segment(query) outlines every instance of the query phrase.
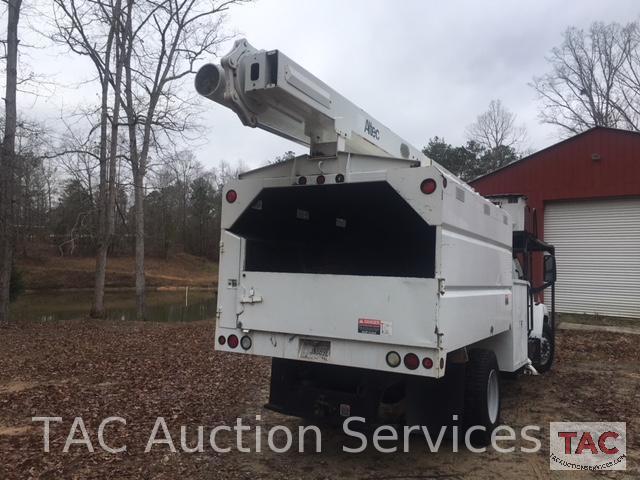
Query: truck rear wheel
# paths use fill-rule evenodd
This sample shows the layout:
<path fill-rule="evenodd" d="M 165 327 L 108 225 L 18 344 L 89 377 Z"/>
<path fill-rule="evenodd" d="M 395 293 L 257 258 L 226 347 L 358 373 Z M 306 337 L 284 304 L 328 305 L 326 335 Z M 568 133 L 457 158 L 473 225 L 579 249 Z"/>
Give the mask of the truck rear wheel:
<path fill-rule="evenodd" d="M 555 338 L 553 330 L 549 324 L 545 323 L 543 326 L 542 336 L 540 340 L 540 348 L 538 361 L 533 363 L 534 366 L 539 373 L 544 373 L 550 370 L 554 359 L 555 349 Z"/>
<path fill-rule="evenodd" d="M 464 417 L 466 428 L 474 430 L 470 436 L 473 443 L 487 445 L 490 440 L 492 432 L 498 425 L 500 417 L 500 385 L 498 363 L 493 351 L 482 349 L 474 349 L 469 351 L 469 360 L 466 366 L 465 403 Z"/>

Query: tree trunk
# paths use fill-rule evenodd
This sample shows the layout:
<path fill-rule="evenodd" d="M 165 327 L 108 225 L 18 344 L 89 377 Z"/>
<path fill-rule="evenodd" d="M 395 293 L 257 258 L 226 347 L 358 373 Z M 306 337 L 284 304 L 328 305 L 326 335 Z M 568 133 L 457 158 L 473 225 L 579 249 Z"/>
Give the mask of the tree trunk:
<path fill-rule="evenodd" d="M 104 62 L 104 70 L 102 74 L 100 142 L 100 176 L 98 210 L 98 230 L 97 234 L 98 242 L 96 257 L 93 304 L 89 316 L 96 318 L 101 318 L 105 316 L 104 301 L 104 294 L 106 279 L 107 258 L 110 240 L 110 229 L 109 212 L 111 208 L 111 184 L 116 180 L 109 178 L 111 167 L 111 161 L 115 162 L 115 151 L 112 151 L 107 166 L 107 145 L 108 103 L 111 51 L 114 37 L 118 22 L 114 14 L 108 36 Z M 111 125 L 118 125 L 115 117 Z M 120 0 L 116 9 L 119 15 L 119 8 Z M 114 142 L 113 138 L 111 144 L 113 149 Z M 116 106 L 118 104 L 116 95 Z"/>
<path fill-rule="evenodd" d="M 90 317 L 101 318 L 104 316 L 104 292 L 106 273 L 108 247 L 106 243 L 106 199 L 107 195 L 106 174 L 107 169 L 106 162 L 106 136 L 107 108 L 106 104 L 108 93 L 108 85 L 103 85 L 102 100 L 103 98 L 101 125 L 100 154 L 100 175 L 98 189 L 98 196 L 97 209 L 98 217 L 97 246 L 93 302 L 90 313 Z M 104 128 L 104 137 L 102 132 Z"/>
<path fill-rule="evenodd" d="M 101 318 L 105 316 L 104 303 L 104 297 L 106 278 L 107 257 L 108 249 L 106 242 L 100 241 L 96 256 L 96 261 L 94 287 L 94 295 L 93 304 L 89 315 L 94 318 Z"/>
<path fill-rule="evenodd" d="M 21 0 L 8 0 L 8 15 L 6 53 L 5 129 L 0 154 L 0 173 L 2 177 L 0 199 L 0 242 L 1 246 L 0 271 L 0 325 L 9 322 L 10 283 L 13 260 L 13 251 L 14 243 L 13 198 L 15 179 L 15 142 L 17 119 L 16 105 L 17 85 L 17 68 L 18 28 Z"/>
<path fill-rule="evenodd" d="M 10 283 L 13 260 L 12 207 L 12 181 L 13 171 L 10 158 L 8 159 L 5 151 L 3 151 L 1 168 L 2 172 L 2 190 L 1 195 L 2 209 L 0 213 L 2 217 L 1 247 L 0 270 L 0 325 L 9 321 L 10 315 L 9 309 L 10 299 Z"/>
<path fill-rule="evenodd" d="M 129 157 L 133 175 L 134 189 L 135 242 L 135 277 L 136 299 L 136 316 L 138 320 L 145 320 L 145 300 L 144 233 L 145 229 L 144 220 L 144 199 L 145 195 L 144 180 L 146 169 L 146 155 L 144 147 L 142 152 L 138 151 L 137 131 L 138 119 L 135 109 L 135 102 L 134 98 L 131 60 L 133 49 L 132 18 L 134 1 L 128 0 L 127 4 L 125 28 L 125 36 L 127 40 L 127 46 L 124 58 L 124 66 L 125 76 L 124 89 L 125 99 L 124 103 L 128 121 Z"/>
<path fill-rule="evenodd" d="M 136 299 L 136 316 L 138 320 L 145 320 L 145 277 L 144 254 L 144 174 L 141 168 L 136 168 L 134 172 L 134 200 L 135 222 L 135 277 Z"/>
<path fill-rule="evenodd" d="M 183 177 L 182 186 L 183 191 L 182 200 L 182 210 L 181 214 L 182 218 L 182 251 L 185 252 L 187 247 L 187 200 L 188 191 L 186 173 Z"/>

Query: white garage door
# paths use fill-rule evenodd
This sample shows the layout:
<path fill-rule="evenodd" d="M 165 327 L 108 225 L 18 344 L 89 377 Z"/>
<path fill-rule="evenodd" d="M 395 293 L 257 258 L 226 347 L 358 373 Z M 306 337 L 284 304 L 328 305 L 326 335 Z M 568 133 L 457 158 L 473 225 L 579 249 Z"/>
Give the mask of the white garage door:
<path fill-rule="evenodd" d="M 544 239 L 556 247 L 558 278 L 556 290 L 556 307 L 559 312 L 581 313 L 640 318 L 640 199 L 630 199 L 551 203 L 546 205 L 544 216 Z"/>

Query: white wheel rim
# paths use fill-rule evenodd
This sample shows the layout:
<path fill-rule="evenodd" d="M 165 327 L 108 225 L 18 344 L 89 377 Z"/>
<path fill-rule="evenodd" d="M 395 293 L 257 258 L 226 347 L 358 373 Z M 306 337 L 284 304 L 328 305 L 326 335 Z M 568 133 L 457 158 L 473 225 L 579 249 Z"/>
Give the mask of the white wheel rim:
<path fill-rule="evenodd" d="M 499 388 L 498 375 L 496 370 L 491 370 L 488 378 L 487 391 L 487 403 L 489 420 L 493 425 L 497 422 L 499 407 Z"/>

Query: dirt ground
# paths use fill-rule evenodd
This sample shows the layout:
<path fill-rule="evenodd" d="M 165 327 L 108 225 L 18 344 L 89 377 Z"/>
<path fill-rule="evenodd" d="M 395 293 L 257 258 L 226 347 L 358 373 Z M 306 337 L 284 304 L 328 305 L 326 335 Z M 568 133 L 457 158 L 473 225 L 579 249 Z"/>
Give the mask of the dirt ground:
<path fill-rule="evenodd" d="M 33 290 L 43 290 L 77 288 L 86 288 L 93 285 L 95 273 L 95 257 L 88 257 L 41 256 L 29 258 L 20 258 L 18 264 L 26 289 Z M 145 258 L 146 283 L 148 287 L 179 286 L 177 287 L 192 286 L 212 288 L 217 285 L 217 263 L 211 262 L 203 258 L 185 254 L 176 254 L 167 259 L 157 258 Z M 135 285 L 134 278 L 134 257 L 110 257 L 107 268 L 106 283 L 107 288 L 131 288 Z"/>
<path fill-rule="evenodd" d="M 528 424 L 544 427 L 539 436 L 543 447 L 539 453 L 452 452 L 450 441 L 437 454 L 429 453 L 424 439 L 412 438 L 409 453 L 382 454 L 371 448 L 360 454 L 344 453 L 341 445 L 354 442 L 336 429 L 322 428 L 322 453 L 314 453 L 313 442 L 305 442 L 305 452 L 276 453 L 264 448 L 261 453 L 239 453 L 235 445 L 235 436 L 219 434 L 217 445 L 232 448 L 229 453 L 215 453 L 208 445 L 208 434 L 214 426 L 234 425 L 238 416 L 253 429 L 245 436 L 244 445 L 255 451 L 255 428 L 260 425 L 262 445 L 267 445 L 267 430 L 280 423 L 297 432 L 300 421 L 269 412 L 262 407 L 268 396 L 269 361 L 259 358 L 213 352 L 213 322 L 178 324 L 96 322 L 81 320 L 52 323 L 23 323 L 0 329 L 0 479 L 58 478 L 206 478 L 405 479 L 592 478 L 585 472 L 549 472 L 547 422 L 552 421 L 627 421 L 627 472 L 601 472 L 600 478 L 637 478 L 640 474 L 640 337 L 571 331 L 559 331 L 557 364 L 547 375 L 503 381 L 503 422 L 517 430 Z M 164 417 L 179 453 L 171 453 L 167 445 L 154 445 L 150 453 L 143 453 L 157 417 Z M 84 445 L 71 445 L 68 454 L 62 450 L 75 416 L 82 417 L 95 452 L 90 454 Z M 126 425 L 114 423 L 105 428 L 105 441 L 113 447 L 127 445 L 127 452 L 111 454 L 99 449 L 97 432 L 100 421 L 111 415 L 126 419 Z M 203 453 L 185 453 L 180 450 L 180 425 L 187 426 L 187 442 L 195 445 L 197 425 L 205 426 L 205 447 Z M 51 423 L 50 453 L 43 453 L 43 424 L 31 421 L 34 416 L 62 416 L 62 423 Z M 280 433 L 274 437 L 280 446 L 285 440 Z"/>

